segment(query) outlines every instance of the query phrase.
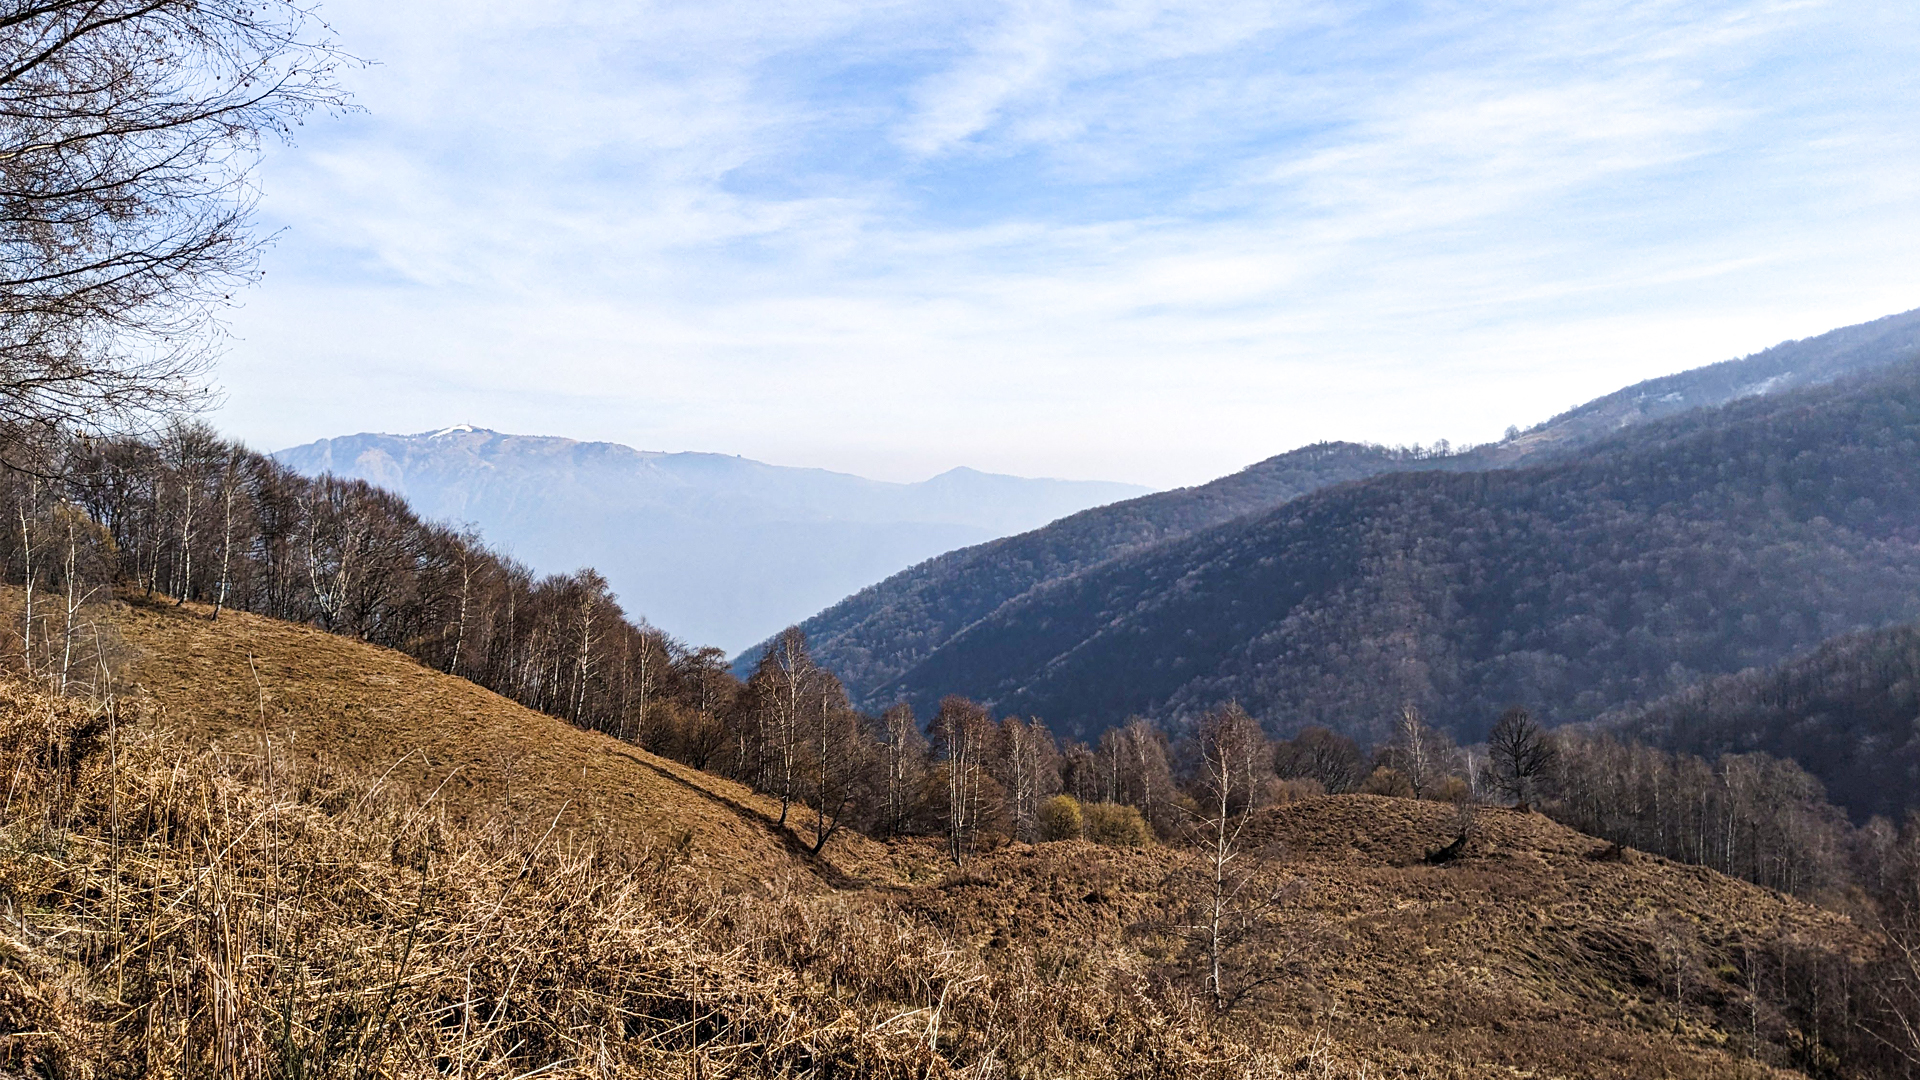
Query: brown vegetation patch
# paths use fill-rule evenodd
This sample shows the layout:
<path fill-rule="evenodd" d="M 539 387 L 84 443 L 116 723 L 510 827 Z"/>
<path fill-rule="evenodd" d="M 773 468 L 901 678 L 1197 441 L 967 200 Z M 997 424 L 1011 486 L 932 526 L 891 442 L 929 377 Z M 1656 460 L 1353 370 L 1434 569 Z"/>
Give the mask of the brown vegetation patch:
<path fill-rule="evenodd" d="M 200 1067 L 305 1055 L 313 1074 L 512 1076 L 551 1064 L 550 1076 L 737 1075 L 1766 1077 L 1794 1034 L 1764 1005 L 1748 1022 L 1743 957 L 1761 950 L 1866 950 L 1866 940 L 1848 920 L 1720 875 L 1607 845 L 1534 815 L 1373 796 L 1309 797 L 1258 813 L 1247 854 L 1281 896 L 1261 932 L 1285 978 L 1222 1018 L 1196 989 L 1184 921 L 1206 866 L 1184 847 L 1115 848 L 1082 841 L 1010 845 L 942 874 L 933 841 L 875 842 L 848 832 L 814 862 L 772 823 L 778 805 L 733 784 L 520 707 L 398 654 L 296 625 L 188 607 L 133 604 L 118 617 L 150 715 L 130 723 L 120 783 L 104 782 L 99 718 L 11 687 L 0 701 L 36 813 L 6 818 L 0 888 L 20 913 L 0 927 L 0 1022 L 15 1029 L 0 1070 L 38 1062 L 69 1075 L 135 1075 L 116 1061 Z M 1468 828 L 1460 857 L 1436 867 L 1423 858 Z"/>
<path fill-rule="evenodd" d="M 263 719 L 274 753 L 388 776 L 390 782 L 432 791 L 457 815 L 506 815 L 524 829 L 543 830 L 556 821 L 562 831 L 591 835 L 629 849 L 683 860 L 723 883 L 823 881 L 842 885 L 867 876 L 890 882 L 906 870 L 885 847 L 848 832 L 834 839 L 819 859 L 807 857 L 792 832 L 774 827 L 779 805 L 747 788 L 513 703 L 465 680 L 430 670 L 404 654 L 295 624 L 227 610 L 211 621 L 204 605 L 135 601 L 115 621 L 137 653 L 127 677 L 157 705 L 157 722 L 167 729 L 237 754 L 259 754 Z"/>
<path fill-rule="evenodd" d="M 1212 1024 L 1185 999 L 1155 993 L 1139 963 L 1122 954 L 1088 959 L 1071 972 L 992 962 L 873 892 L 718 893 L 685 868 L 519 829 L 509 818 L 446 814 L 437 796 L 379 773 L 228 754 L 171 737 L 151 719 L 113 729 L 110 715 L 0 682 L 0 773 L 10 778 L 0 853 L 0 1074 L 109 1080 L 149 1076 L 344 1077 L 606 1080 L 665 1077 L 1132 1078 L 1203 1076 L 1378 1076 L 1380 1058 L 1314 1033 L 1277 1031 L 1255 1046 Z"/>
<path fill-rule="evenodd" d="M 1846 918 L 1712 872 L 1633 852 L 1610 862 L 1590 857 L 1606 845 L 1536 815 L 1486 809 L 1477 814 L 1465 854 L 1447 865 L 1428 866 L 1422 855 L 1459 834 L 1458 813 L 1451 805 L 1376 795 L 1305 799 L 1262 812 L 1250 832 L 1286 892 L 1266 931 L 1272 951 L 1290 958 L 1290 977 L 1236 1015 L 1237 1023 L 1336 1032 L 1342 1042 L 1486 1069 L 1502 1065 L 1532 1075 L 1607 1077 L 1770 1075 L 1747 1051 L 1779 1054 L 1778 1047 L 1748 1045 L 1743 952 L 1820 947 L 1865 956 L 1870 941 Z M 1074 955 L 1129 949 L 1156 962 L 1154 970 L 1178 982 L 1186 973 L 1181 904 L 1202 891 L 1203 860 L 1175 846 L 1131 852 L 1069 842 L 1010 847 L 902 901 L 906 907 L 983 949 L 1066 965 Z M 1780 1020 L 1762 1007 L 1750 1020 L 1757 1039 L 1781 1038 Z"/>

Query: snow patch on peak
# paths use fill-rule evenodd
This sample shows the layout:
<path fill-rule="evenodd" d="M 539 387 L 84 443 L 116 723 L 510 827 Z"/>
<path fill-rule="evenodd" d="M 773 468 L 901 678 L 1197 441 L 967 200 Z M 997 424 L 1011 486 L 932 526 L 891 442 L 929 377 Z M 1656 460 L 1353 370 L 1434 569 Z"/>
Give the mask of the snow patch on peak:
<path fill-rule="evenodd" d="M 427 438 L 438 439 L 449 435 L 460 434 L 469 434 L 484 430 L 469 424 L 459 424 L 436 431 L 430 434 Z"/>

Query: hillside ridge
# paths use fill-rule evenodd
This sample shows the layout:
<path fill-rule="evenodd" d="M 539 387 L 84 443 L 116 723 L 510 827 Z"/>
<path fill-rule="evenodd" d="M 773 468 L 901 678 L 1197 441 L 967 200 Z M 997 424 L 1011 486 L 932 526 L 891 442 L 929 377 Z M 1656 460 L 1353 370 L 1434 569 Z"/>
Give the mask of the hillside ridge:
<path fill-rule="evenodd" d="M 506 815 L 533 830 L 557 826 L 606 838 L 634 851 L 676 851 L 700 871 L 733 888 L 776 882 L 845 886 L 867 872 L 892 881 L 890 855 L 856 833 L 842 833 L 819 858 L 808 855 L 795 833 L 775 826 L 778 804 L 742 785 L 508 701 L 465 679 L 430 670 L 404 654 L 306 626 L 230 610 L 210 620 L 207 606 L 135 597 L 124 605 L 114 624 L 134 655 L 126 676 L 130 688 L 152 699 L 170 731 L 241 754 L 258 754 L 263 716 L 276 753 L 289 752 L 344 768 L 378 771 L 398 782 L 433 791 L 461 816 Z"/>
<path fill-rule="evenodd" d="M 1587 719 L 1634 698 L 1651 698 L 1702 676 L 1772 661 L 1843 631 L 1920 617 L 1919 492 L 1910 448 L 1920 433 L 1920 365 L 1636 425 L 1577 460 L 1513 470 L 1403 473 L 1341 486 L 1121 557 L 1036 588 L 960 634 L 882 692 L 928 708 L 942 693 L 967 693 L 1002 711 L 1043 716 L 1060 731 L 1086 739 L 1133 713 L 1171 719 L 1236 699 L 1281 731 L 1319 723 L 1372 739 L 1407 700 L 1470 740 L 1508 703 L 1523 701 L 1556 721 Z M 1758 589 L 1758 579 L 1790 583 L 1805 595 Z"/>
<path fill-rule="evenodd" d="M 1284 503 L 1323 488 L 1394 471 L 1481 471 L 1549 463 L 1606 440 L 1621 430 L 1752 396 L 1786 393 L 1920 357 L 1920 309 L 1770 347 L 1746 357 L 1637 383 L 1557 415 L 1510 439 L 1454 452 L 1408 451 L 1351 443 L 1323 443 L 1284 453 L 1203 485 L 1159 493 L 1081 512 L 1028 533 L 941 555 L 868 587 L 802 622 L 818 656 L 846 682 L 855 699 L 871 709 L 888 705 L 900 680 L 965 631 L 994 617 L 1004 607 L 1025 601 L 1038 589 L 1103 564 Z M 761 645 L 736 657 L 735 671 L 749 671 Z"/>

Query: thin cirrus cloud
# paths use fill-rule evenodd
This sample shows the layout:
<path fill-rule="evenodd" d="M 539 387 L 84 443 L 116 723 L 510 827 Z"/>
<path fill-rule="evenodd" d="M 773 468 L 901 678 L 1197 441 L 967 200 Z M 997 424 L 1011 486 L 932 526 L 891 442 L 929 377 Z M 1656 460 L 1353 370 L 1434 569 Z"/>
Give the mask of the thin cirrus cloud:
<path fill-rule="evenodd" d="M 324 10 L 346 47 L 379 63 L 347 74 L 366 114 L 312 122 L 267 164 L 265 215 L 282 231 L 264 283 L 235 315 L 222 424 L 268 448 L 359 430 L 424 430 L 456 421 L 916 479 L 959 463 L 1007 472 L 1191 483 L 1316 438 L 1474 441 L 1628 382 L 1920 304 L 1920 140 L 1913 134 L 1920 14 L 1859 2 L 1294 3 L 718 4 L 390 4 L 337 0 Z"/>

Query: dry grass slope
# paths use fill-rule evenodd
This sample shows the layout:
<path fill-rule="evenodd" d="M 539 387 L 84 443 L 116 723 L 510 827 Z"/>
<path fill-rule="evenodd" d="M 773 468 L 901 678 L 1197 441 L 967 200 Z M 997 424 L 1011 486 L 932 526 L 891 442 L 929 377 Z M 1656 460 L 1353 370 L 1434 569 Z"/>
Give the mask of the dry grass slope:
<path fill-rule="evenodd" d="M 790 833 L 774 828 L 778 804 L 742 786 L 515 704 L 460 678 L 427 669 L 403 654 L 295 624 L 229 611 L 210 621 L 205 606 L 136 601 L 122 608 L 117 624 L 134 653 L 128 679 L 157 706 L 157 722 L 177 733 L 235 752 L 256 755 L 261 745 L 262 712 L 274 751 L 355 771 L 375 770 L 406 787 L 433 789 L 456 814 L 509 815 L 527 829 L 543 829 L 551 823 L 641 851 L 675 851 L 722 883 L 735 886 L 758 882 L 804 885 L 807 879 L 842 884 L 868 876 L 891 882 L 899 871 L 886 848 L 849 833 L 835 839 L 820 860 L 805 856 Z"/>
<path fill-rule="evenodd" d="M 1283 896 L 1264 932 L 1270 951 L 1287 956 L 1285 980 L 1258 998 L 1255 1024 L 1322 1033 L 1390 1059 L 1449 1063 L 1463 1074 L 1638 1078 L 1773 1076 L 1749 1052 L 1775 1056 L 1794 1036 L 1764 1004 L 1749 1017 L 1744 975 L 1747 951 L 1840 950 L 1863 956 L 1871 942 L 1848 918 L 1712 872 L 1629 851 L 1619 860 L 1598 857 L 1607 845 L 1536 815 L 1483 809 L 1465 857 L 1443 866 L 1427 865 L 1424 855 L 1457 836 L 1456 810 L 1447 804 L 1370 796 L 1310 798 L 1262 812 L 1250 848 L 1262 853 Z M 937 887 L 914 890 L 904 905 L 990 954 L 1034 953 L 1063 964 L 1083 950 L 1123 950 L 1166 961 L 1160 973 L 1179 978 L 1181 898 L 1201 896 L 1205 868 L 1195 856 L 1169 848 L 1130 852 L 1079 843 L 1011 847 Z"/>
<path fill-rule="evenodd" d="M 0 851 L 0 1077 L 87 1080 L 157 1077 L 615 1080 L 619 1078 L 1146 1078 L 1273 1075 L 1285 1060 L 1335 1061 L 1329 1045 L 1290 1035 L 1252 1047 L 1151 993 L 1137 963 L 1086 963 L 1071 979 L 1042 978 L 1032 965 L 996 966 L 868 890 L 722 894 L 686 868 L 622 849 L 523 833 L 508 819 L 448 815 L 435 795 L 379 776 L 292 759 L 267 770 L 260 758 L 186 745 L 146 717 L 117 731 L 110 714 L 0 682 L 0 773 L 8 777 Z"/>
<path fill-rule="evenodd" d="M 1204 866 L 1177 846 L 1128 851 L 1076 842 L 1002 848 L 959 872 L 931 875 L 923 846 L 848 838 L 816 864 L 772 828 L 770 803 L 730 784 L 536 714 L 390 652 L 267 619 L 135 603 L 116 616 L 135 654 L 117 727 L 100 710 L 0 682 L 0 899 L 0 1076 L 71 1077 L 757 1077 L 1180 1078 L 1781 1077 L 1795 1032 L 1744 988 L 1752 954 L 1865 950 L 1870 942 L 1845 918 L 1708 872 L 1637 854 L 1599 859 L 1600 843 L 1532 815 L 1483 810 L 1464 858 L 1432 867 L 1422 857 L 1455 835 L 1453 807 L 1360 795 L 1298 801 L 1261 813 L 1255 831 L 1260 871 L 1279 892 L 1257 939 L 1285 978 L 1223 1018 L 1195 990 L 1183 898 L 1197 897 Z"/>

